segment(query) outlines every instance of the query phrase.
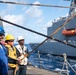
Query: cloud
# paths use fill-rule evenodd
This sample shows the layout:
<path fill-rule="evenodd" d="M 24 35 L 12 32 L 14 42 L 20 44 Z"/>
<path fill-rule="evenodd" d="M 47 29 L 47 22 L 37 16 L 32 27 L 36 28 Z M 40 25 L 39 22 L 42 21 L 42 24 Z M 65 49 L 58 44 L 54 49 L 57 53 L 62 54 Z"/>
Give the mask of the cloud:
<path fill-rule="evenodd" d="M 13 26 L 7 23 L 3 22 L 4 28 L 6 32 L 7 33 L 12 34 L 16 37 L 20 35 L 20 34 L 23 35 L 22 33 L 25 33 L 23 29 L 22 31 L 22 29 L 15 26 Z M 24 16 L 22 15 L 7 15 L 3 18 L 8 21 L 19 25 L 24 26 L 24 21 L 25 23 L 24 19 Z"/>
<path fill-rule="evenodd" d="M 17 39 L 17 37 L 21 35 L 22 36 L 26 37 L 28 40 L 28 32 L 24 30 L 21 28 L 19 28 L 15 26 L 10 25 L 7 23 L 3 22 L 4 28 L 7 36 L 7 34 L 12 34 L 15 38 L 16 39 Z M 23 20 L 25 20 L 23 15 L 7 15 L 3 18 L 6 20 L 16 24 L 24 26 L 25 22 L 24 24 L 25 21 Z M 15 41 L 16 44 L 16 40 L 15 39 Z M 28 41 L 27 40 L 27 42 L 28 42 Z"/>
<path fill-rule="evenodd" d="M 42 11 L 36 7 L 30 7 L 26 12 L 26 14 L 30 15 L 32 17 L 40 17 L 42 15 Z"/>
<path fill-rule="evenodd" d="M 14 26 L 9 25 L 8 23 L 3 22 L 3 24 L 6 32 L 6 34 L 11 34 L 16 37 L 15 38 L 16 38 L 21 35 L 27 38 L 26 38 L 28 41 L 27 42 L 29 42 L 29 40 L 31 41 L 31 40 L 38 39 L 41 37 L 35 34 L 30 34 L 30 32 L 29 31 L 26 31 L 20 28 L 18 28 Z M 4 17 L 5 20 L 9 21 L 16 24 L 15 24 L 24 25 L 25 23 L 24 22 L 25 22 L 24 19 L 25 19 L 23 15 L 7 15 Z M 30 40 L 30 37 L 29 36 L 31 36 L 33 38 L 33 35 L 35 35 L 35 38 Z M 29 40 L 28 39 L 29 39 Z"/>
<path fill-rule="evenodd" d="M 20 24 L 18 25 L 23 25 L 24 23 L 24 19 L 23 15 L 6 15 L 4 18 L 4 19 L 9 21 L 13 23 Z M 3 25 L 6 26 L 10 26 L 10 25 L 4 22 L 3 21 Z"/>
<path fill-rule="evenodd" d="M 68 12 L 65 16 L 62 17 L 68 17 L 69 16 Z"/>
<path fill-rule="evenodd" d="M 7 7 L 4 12 L 3 19 L 4 19 L 13 23 L 21 25 L 25 27 L 24 25 L 26 24 L 28 28 L 28 24 L 27 23 L 28 21 L 26 21 L 28 19 L 24 16 L 27 15 L 32 18 L 35 19 L 35 22 L 34 22 L 36 24 L 36 23 L 38 24 L 41 23 L 43 21 L 42 15 L 43 14 L 42 11 L 39 6 L 37 7 L 37 6 L 30 7 L 28 10 L 26 7 L 25 8 L 23 8 L 23 10 L 26 10 L 26 14 L 20 14 L 18 15 L 18 14 L 15 14 L 11 12 L 11 14 L 10 13 L 11 10 L 14 10 L 15 11 L 14 9 L 10 9 L 15 7 L 9 4 L 9 5 L 7 5 Z M 26 38 L 26 42 L 34 41 L 34 39 L 38 40 L 39 39 L 41 41 L 42 38 L 45 38 L 37 35 L 35 35 L 35 37 L 33 36 L 33 33 L 31 33 L 27 31 L 20 28 L 17 28 L 17 27 L 10 25 L 8 23 L 3 22 L 4 28 L 6 32 L 6 34 L 9 34 L 9 33 L 16 37 L 15 38 L 16 38 L 21 35 L 24 36 Z M 34 4 L 39 4 L 39 2 L 38 1 L 34 2 Z M 31 26 L 30 26 L 30 29 L 31 29 Z M 33 23 L 32 25 L 34 25 Z M 34 26 L 34 27 L 36 27 Z M 32 37 L 30 38 L 30 37 Z M 35 38 L 33 39 L 33 38 Z M 9 0 L 10 1 L 10 0 Z M 26 9 L 27 9 L 27 10 Z M 12 15 L 11 15 L 12 14 Z M 30 21 L 30 20 L 29 20 Z M 31 20 L 32 21 L 32 20 Z M 39 28 L 39 27 L 38 27 Z M 40 30 L 40 29 L 39 30 Z"/>
<path fill-rule="evenodd" d="M 41 4 L 37 1 L 36 1 L 32 4 Z"/>
<path fill-rule="evenodd" d="M 43 22 L 43 14 L 42 9 L 39 9 L 42 7 L 38 6 L 32 6 L 28 9 L 27 9 L 25 13 L 27 14 L 25 15 L 29 15 L 26 17 L 29 17 L 30 19 L 33 18 L 31 19 L 36 21 L 33 23 L 37 24 L 41 24 L 39 23 Z M 37 1 L 36 1 L 32 4 L 41 4 Z M 28 18 L 28 20 L 29 20 L 29 19 Z"/>
<path fill-rule="evenodd" d="M 0 0 L 3 1 L 18 1 L 16 0 Z"/>
<path fill-rule="evenodd" d="M 4 4 L 4 8 L 0 13 L 1 16 L 4 16 L 8 14 L 8 13 L 12 13 L 12 10 L 13 12 L 16 7 L 16 5 L 12 4 Z M 13 2 L 18 0 L 1 0 L 5 2 L 9 2 L 13 1 Z"/>
<path fill-rule="evenodd" d="M 10 0 L 0 0 L 3 1 L 12 1 Z"/>
<path fill-rule="evenodd" d="M 39 18 L 38 20 L 37 18 L 36 24 L 38 24 L 42 22 L 43 22 L 43 18 Z"/>
<path fill-rule="evenodd" d="M 42 13 L 42 10 L 38 8 L 40 7 L 35 6 L 34 6 L 30 7 L 30 8 L 26 10 L 26 14 L 32 17 L 36 18 L 41 17 Z M 35 1 L 37 2 L 32 3 L 34 4 L 38 3 L 39 5 L 39 2 Z"/>
<path fill-rule="evenodd" d="M 42 26 L 40 31 L 45 34 L 47 35 L 47 28 L 52 26 L 52 20 L 50 20 L 43 26 Z"/>
<path fill-rule="evenodd" d="M 52 20 L 49 20 L 45 26 L 43 27 L 51 27 L 52 25 Z"/>

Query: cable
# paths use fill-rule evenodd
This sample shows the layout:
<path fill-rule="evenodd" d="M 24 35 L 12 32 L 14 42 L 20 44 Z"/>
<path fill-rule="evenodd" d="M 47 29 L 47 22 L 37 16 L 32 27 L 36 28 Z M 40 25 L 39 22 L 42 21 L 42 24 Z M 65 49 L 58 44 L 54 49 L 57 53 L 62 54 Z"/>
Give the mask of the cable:
<path fill-rule="evenodd" d="M 67 45 L 72 47 L 76 48 L 76 46 L 69 44 L 60 40 L 54 38 L 41 33 L 35 31 L 28 28 L 26 28 L 17 24 L 13 23 L 3 19 L 0 19 L 2 21 L 10 24 L 11 25 L 18 27 L 23 29 L 37 34 L 45 37 L 53 40 Z"/>
<path fill-rule="evenodd" d="M 74 5 L 74 7 L 72 6 L 73 7 L 67 6 L 59 6 L 55 5 L 43 4 L 35 4 L 27 3 L 15 2 L 10 2 L 4 1 L 0 1 L 0 3 L 12 4 L 23 5 L 27 5 L 34 6 L 38 6 L 49 7 L 62 8 L 76 8 Z"/>

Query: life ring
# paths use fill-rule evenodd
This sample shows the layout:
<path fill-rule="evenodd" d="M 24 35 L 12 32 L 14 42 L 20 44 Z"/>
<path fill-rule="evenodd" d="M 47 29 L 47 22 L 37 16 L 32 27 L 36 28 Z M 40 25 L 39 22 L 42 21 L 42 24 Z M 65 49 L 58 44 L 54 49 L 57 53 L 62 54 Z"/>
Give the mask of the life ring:
<path fill-rule="evenodd" d="M 67 36 L 76 35 L 76 29 L 71 29 L 73 30 L 69 29 L 66 29 L 62 31 L 62 34 Z"/>

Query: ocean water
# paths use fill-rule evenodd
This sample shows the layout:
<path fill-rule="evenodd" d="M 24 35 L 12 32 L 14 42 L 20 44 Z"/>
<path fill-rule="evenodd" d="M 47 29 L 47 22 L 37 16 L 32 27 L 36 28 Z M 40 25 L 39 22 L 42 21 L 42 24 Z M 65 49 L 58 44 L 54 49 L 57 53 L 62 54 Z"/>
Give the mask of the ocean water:
<path fill-rule="evenodd" d="M 40 54 L 35 52 L 30 55 L 30 57 L 28 58 L 28 60 L 33 66 L 36 66 L 40 68 L 46 69 L 51 71 L 59 71 L 60 72 L 62 69 L 63 68 L 63 64 L 64 64 L 64 70 L 66 70 L 66 64 L 64 64 L 64 58 L 63 57 L 59 57 L 59 56 L 53 56 L 49 54 Z M 72 59 L 67 59 L 68 63 L 70 64 L 70 66 L 68 65 L 67 67 L 68 67 L 69 75 L 76 75 L 73 70 L 71 68 L 72 67 L 76 71 L 76 60 L 72 60 Z M 33 50 L 30 47 L 29 44 L 25 44 L 27 47 L 28 48 L 29 52 Z M 71 67 L 70 67 L 71 66 Z"/>
<path fill-rule="evenodd" d="M 62 57 L 54 56 L 53 56 L 49 54 L 40 54 L 40 59 L 38 53 L 32 53 L 30 57 L 29 56 L 29 61 L 35 66 L 40 67 L 38 68 L 42 68 L 52 71 L 59 71 L 60 72 L 62 70 L 64 62 L 64 59 Z M 67 60 L 73 69 L 76 70 L 76 60 L 67 59 Z M 68 64 L 68 67 L 69 75 L 76 75 L 72 70 Z M 64 64 L 64 70 L 66 70 L 66 66 Z"/>

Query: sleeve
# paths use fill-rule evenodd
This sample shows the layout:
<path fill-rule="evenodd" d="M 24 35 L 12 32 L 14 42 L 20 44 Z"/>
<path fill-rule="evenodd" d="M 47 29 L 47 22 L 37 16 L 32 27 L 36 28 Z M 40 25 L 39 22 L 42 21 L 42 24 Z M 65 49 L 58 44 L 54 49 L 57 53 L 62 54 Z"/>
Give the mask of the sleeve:
<path fill-rule="evenodd" d="M 17 60 L 12 58 L 8 56 L 9 54 L 8 47 L 6 47 L 7 51 L 8 63 L 12 63 L 12 61 L 15 65 Z"/>
<path fill-rule="evenodd" d="M 3 50 L 0 50 L 0 75 L 6 75 L 8 71 L 8 62 L 7 58 L 5 54 L 6 54 L 4 48 L 4 46 L 2 46 L 3 48 Z"/>
<path fill-rule="evenodd" d="M 2 46 L 5 53 L 6 58 L 8 56 L 7 49 L 3 44 Z"/>

